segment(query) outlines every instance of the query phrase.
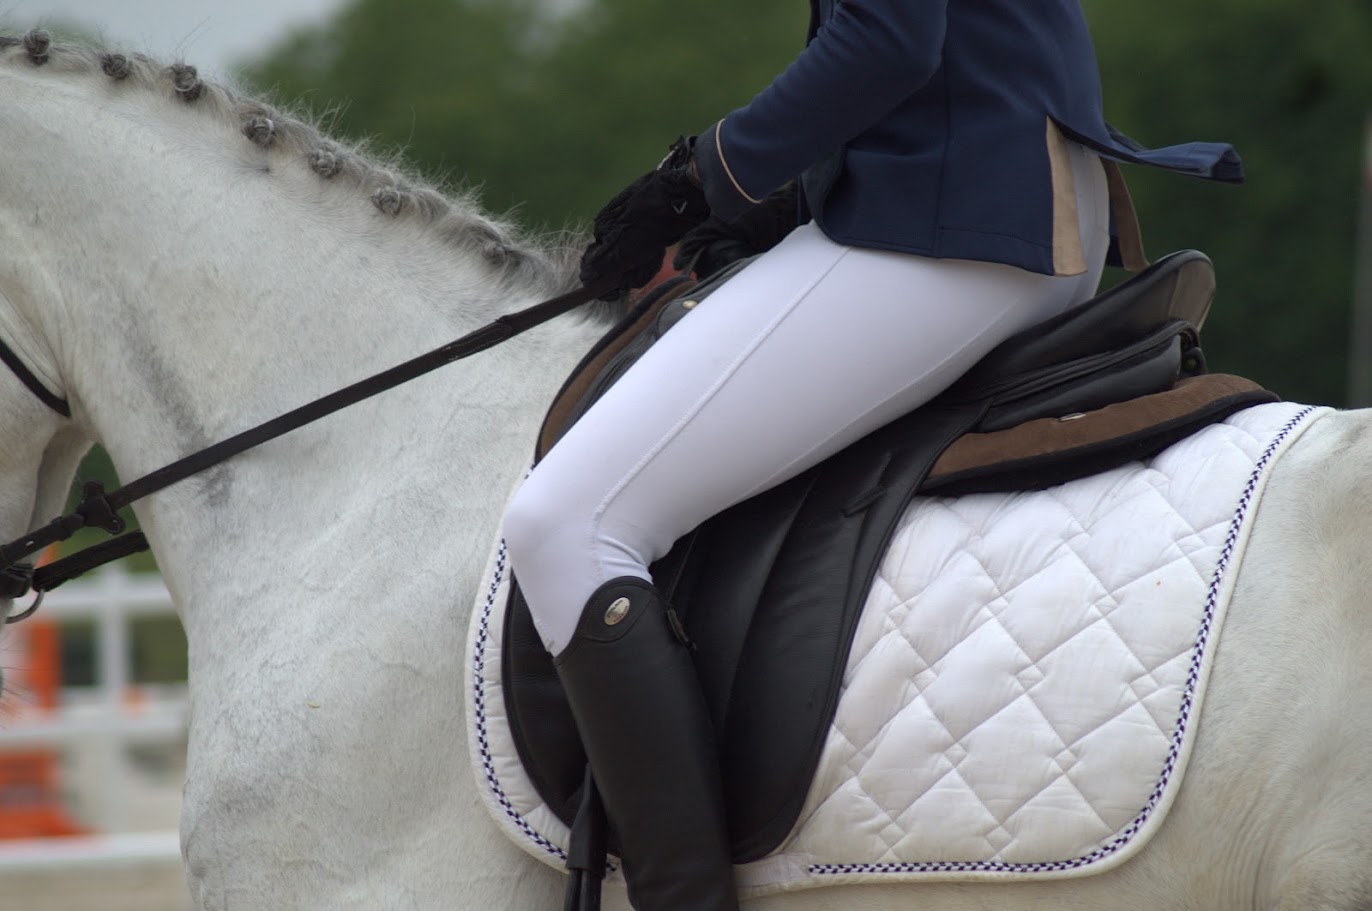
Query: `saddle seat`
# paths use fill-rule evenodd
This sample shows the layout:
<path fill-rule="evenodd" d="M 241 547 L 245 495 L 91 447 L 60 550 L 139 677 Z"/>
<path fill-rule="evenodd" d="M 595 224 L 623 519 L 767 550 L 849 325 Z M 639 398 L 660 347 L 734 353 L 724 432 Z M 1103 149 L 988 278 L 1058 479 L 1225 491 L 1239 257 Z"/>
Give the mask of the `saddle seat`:
<path fill-rule="evenodd" d="M 1041 489 L 1151 456 L 1209 424 L 1277 397 L 1243 378 L 1207 374 L 1198 334 L 1216 290 L 1212 263 L 1202 252 L 1174 253 L 1117 287 L 1001 344 L 937 399 L 871 434 L 816 467 L 713 518 L 685 537 L 651 569 L 659 589 L 676 608 L 697 648 L 696 664 L 719 739 L 733 857 L 740 864 L 763 858 L 781 845 L 800 814 L 833 714 L 856 623 L 891 533 L 914 495 Z M 516 582 L 505 616 L 502 680 L 511 733 L 530 781 L 562 821 L 571 825 L 580 801 L 586 759 L 551 660 L 543 648 Z M 746 262 L 696 287 L 684 279 L 669 281 L 643 300 L 588 353 L 555 399 L 538 438 L 538 458 L 650 345 Z"/>

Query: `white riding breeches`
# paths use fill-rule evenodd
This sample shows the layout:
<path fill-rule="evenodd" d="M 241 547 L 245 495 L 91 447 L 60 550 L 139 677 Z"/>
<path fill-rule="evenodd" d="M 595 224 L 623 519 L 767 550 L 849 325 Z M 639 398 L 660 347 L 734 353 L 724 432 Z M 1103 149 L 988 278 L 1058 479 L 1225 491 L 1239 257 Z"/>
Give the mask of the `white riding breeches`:
<path fill-rule="evenodd" d="M 568 644 L 587 599 L 602 583 L 623 575 L 651 579 L 648 568 L 681 537 L 713 514 L 794 476 L 935 396 L 1005 339 L 1091 297 L 1097 289 L 1109 242 L 1109 202 L 1104 169 L 1096 156 L 1072 144 L 1072 163 L 1087 272 L 1058 278 L 995 263 L 936 259 L 836 244 L 812 224 L 803 225 L 713 293 L 652 346 L 554 446 L 517 491 L 505 514 L 504 531 L 512 566 L 545 645 L 554 656 Z"/>

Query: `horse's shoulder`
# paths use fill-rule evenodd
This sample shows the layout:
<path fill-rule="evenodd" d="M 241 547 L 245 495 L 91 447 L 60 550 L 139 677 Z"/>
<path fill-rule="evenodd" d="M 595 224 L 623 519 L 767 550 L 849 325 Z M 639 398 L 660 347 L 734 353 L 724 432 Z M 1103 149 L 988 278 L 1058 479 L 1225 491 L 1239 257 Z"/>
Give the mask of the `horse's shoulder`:
<path fill-rule="evenodd" d="M 1361 500 L 1364 490 L 1372 490 L 1367 483 L 1372 474 L 1372 409 L 1344 410 L 1325 409 L 1302 431 L 1300 436 L 1280 458 L 1272 476 L 1269 500 L 1301 502 L 1305 511 L 1321 503 L 1348 506 L 1350 494 Z"/>
<path fill-rule="evenodd" d="M 1321 443 L 1335 446 L 1339 449 L 1361 448 L 1366 455 L 1372 455 L 1372 408 L 1347 410 L 1327 409 L 1311 427 L 1305 439 L 1317 441 L 1310 449 L 1318 449 Z"/>

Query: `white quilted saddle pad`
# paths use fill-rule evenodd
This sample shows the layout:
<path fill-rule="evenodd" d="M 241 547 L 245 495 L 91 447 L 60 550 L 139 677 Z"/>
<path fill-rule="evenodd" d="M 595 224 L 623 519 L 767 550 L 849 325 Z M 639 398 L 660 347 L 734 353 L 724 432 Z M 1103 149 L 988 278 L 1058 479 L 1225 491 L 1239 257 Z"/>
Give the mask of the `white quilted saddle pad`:
<path fill-rule="evenodd" d="M 799 822 L 778 853 L 738 869 L 745 895 L 860 881 L 1061 877 L 1103 872 L 1136 853 L 1159 827 L 1182 780 L 1219 632 L 1252 519 L 1272 463 L 1324 411 L 1280 402 L 1246 410 L 1151 459 L 1041 492 L 919 499 L 908 509 L 882 564 L 857 629 L 836 716 Z M 568 831 L 544 805 L 524 775 L 508 728 L 501 688 L 501 629 L 509 575 L 503 546 L 496 546 L 487 589 L 476 606 L 468 646 L 470 743 L 476 776 L 492 817 L 513 841 L 546 862 L 561 867 Z"/>

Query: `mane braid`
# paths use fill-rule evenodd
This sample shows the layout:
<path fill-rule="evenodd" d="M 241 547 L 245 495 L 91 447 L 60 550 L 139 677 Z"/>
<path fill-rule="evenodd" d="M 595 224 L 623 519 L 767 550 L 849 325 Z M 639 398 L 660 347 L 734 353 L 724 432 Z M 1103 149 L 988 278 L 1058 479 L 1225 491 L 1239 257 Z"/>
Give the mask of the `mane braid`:
<path fill-rule="evenodd" d="M 177 99 L 235 125 L 244 139 L 261 148 L 300 160 L 324 181 L 340 181 L 356 186 L 380 212 L 395 218 L 413 218 L 429 226 L 446 243 L 466 253 L 476 252 L 496 270 L 502 284 L 555 295 L 575 286 L 571 237 L 544 246 L 522 235 L 514 225 L 483 214 L 473 195 L 464 192 L 451 199 L 400 168 L 396 160 L 383 163 L 369 159 L 366 143 L 343 144 L 324 135 L 319 128 L 300 117 L 201 78 L 195 68 L 184 63 L 162 64 L 142 54 L 119 54 L 76 45 L 54 43 L 46 31 L 35 28 L 22 36 L 0 35 L 0 61 L 12 67 L 25 66 L 67 74 L 96 75 Z"/>

